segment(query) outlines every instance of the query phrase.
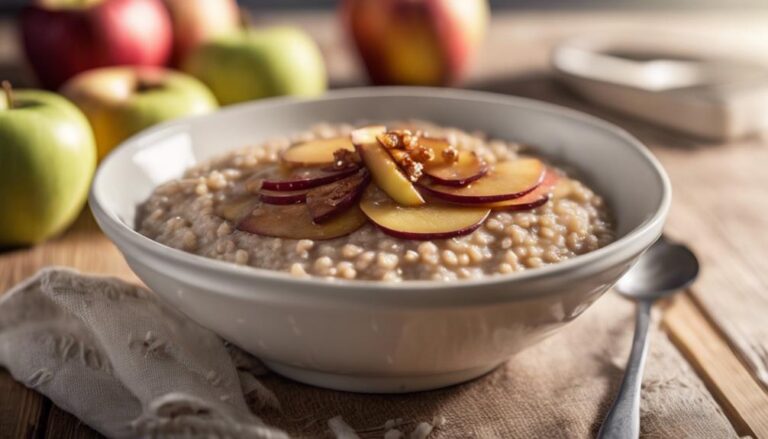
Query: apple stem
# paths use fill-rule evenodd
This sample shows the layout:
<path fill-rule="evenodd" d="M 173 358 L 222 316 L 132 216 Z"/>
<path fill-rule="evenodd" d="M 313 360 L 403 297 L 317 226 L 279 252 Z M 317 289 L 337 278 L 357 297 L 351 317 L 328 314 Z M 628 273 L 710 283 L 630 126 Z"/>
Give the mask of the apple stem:
<path fill-rule="evenodd" d="M 6 96 L 8 109 L 11 109 L 15 107 L 15 102 L 13 92 L 12 84 L 8 80 L 3 80 L 1 84 L 3 90 Z"/>
<path fill-rule="evenodd" d="M 253 17 L 250 12 L 240 7 L 239 12 L 239 16 L 240 26 L 242 30 L 246 30 L 253 26 Z"/>
<path fill-rule="evenodd" d="M 136 92 L 144 92 L 162 88 L 164 84 L 162 80 L 159 76 L 150 74 L 139 74 L 136 79 Z"/>

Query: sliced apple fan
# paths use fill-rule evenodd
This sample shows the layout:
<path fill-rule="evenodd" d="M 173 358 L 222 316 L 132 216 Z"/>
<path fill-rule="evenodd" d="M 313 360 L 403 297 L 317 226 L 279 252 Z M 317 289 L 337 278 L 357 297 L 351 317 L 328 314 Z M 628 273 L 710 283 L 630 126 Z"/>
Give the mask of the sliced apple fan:
<path fill-rule="evenodd" d="M 389 132 L 385 126 L 370 126 L 354 130 L 350 136 L 313 140 L 292 146 L 281 155 L 281 162 L 263 174 L 256 196 L 246 196 L 218 205 L 217 214 L 236 223 L 238 230 L 261 235 L 292 239 L 331 239 L 350 234 L 370 221 L 387 234 L 400 238 L 416 240 L 442 239 L 464 235 L 476 230 L 486 219 L 492 210 L 524 210 L 536 208 L 548 202 L 557 187 L 558 175 L 537 159 L 528 157 L 502 162 L 490 167 L 472 151 L 458 150 L 445 139 L 424 137 L 406 130 Z"/>

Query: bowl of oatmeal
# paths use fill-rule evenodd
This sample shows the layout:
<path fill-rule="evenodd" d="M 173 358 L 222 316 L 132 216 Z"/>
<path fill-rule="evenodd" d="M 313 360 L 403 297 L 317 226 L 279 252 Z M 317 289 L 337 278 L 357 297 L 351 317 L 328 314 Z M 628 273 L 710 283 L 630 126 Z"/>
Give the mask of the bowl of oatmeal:
<path fill-rule="evenodd" d="M 201 324 L 263 359 L 272 370 L 297 380 L 329 388 L 369 392 L 403 392 L 436 388 L 478 377 L 521 350 L 546 337 L 583 312 L 609 288 L 660 235 L 670 202 L 669 182 L 661 167 L 639 142 L 616 127 L 578 112 L 530 100 L 469 91 L 411 88 L 380 88 L 337 91 L 315 100 L 275 99 L 235 106 L 210 115 L 173 122 L 148 130 L 127 141 L 102 163 L 93 184 L 89 203 L 101 228 L 118 247 L 135 273 L 165 300 Z"/>

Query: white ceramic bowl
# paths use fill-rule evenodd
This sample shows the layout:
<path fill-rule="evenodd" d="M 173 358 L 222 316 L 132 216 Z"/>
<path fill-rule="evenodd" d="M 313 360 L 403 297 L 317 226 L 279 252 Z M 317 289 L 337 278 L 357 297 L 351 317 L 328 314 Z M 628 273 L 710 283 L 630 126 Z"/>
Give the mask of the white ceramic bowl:
<path fill-rule="evenodd" d="M 543 339 L 580 314 L 615 282 L 660 235 L 670 203 L 670 185 L 664 171 L 642 144 L 619 128 L 581 113 L 532 100 L 468 91 L 416 88 L 371 88 L 336 91 L 314 100 L 272 99 L 230 107 L 213 114 L 165 124 L 142 133 L 125 142 L 100 165 L 90 195 L 90 205 L 102 230 L 116 244 L 135 273 L 160 296 L 194 320 L 263 359 L 272 370 L 299 381 L 330 388 L 366 392 L 400 392 L 429 389 L 462 382 L 486 373 L 515 353 Z M 516 274 L 447 283 L 432 281 L 409 281 L 394 283 L 293 278 L 287 273 L 245 267 L 197 256 L 159 244 L 133 231 L 134 209 L 158 184 L 181 175 L 187 167 L 239 146 L 257 143 L 269 137 L 301 131 L 318 122 L 388 121 L 414 117 L 538 146 L 542 152 L 579 168 L 593 187 L 605 197 L 615 216 L 619 238 L 608 246 L 561 263 Z"/>

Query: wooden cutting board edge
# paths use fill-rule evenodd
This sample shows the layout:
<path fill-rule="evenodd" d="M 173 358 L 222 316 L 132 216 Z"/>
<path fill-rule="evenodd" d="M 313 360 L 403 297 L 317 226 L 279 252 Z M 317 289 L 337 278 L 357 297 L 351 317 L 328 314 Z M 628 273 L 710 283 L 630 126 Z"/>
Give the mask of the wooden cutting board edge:
<path fill-rule="evenodd" d="M 698 305 L 689 291 L 676 297 L 665 306 L 662 321 L 662 327 L 675 345 L 694 369 L 723 410 L 739 435 L 757 438 L 768 438 L 768 393 L 751 374 L 749 370 L 737 356 L 722 335 L 710 321 L 702 308 Z"/>

